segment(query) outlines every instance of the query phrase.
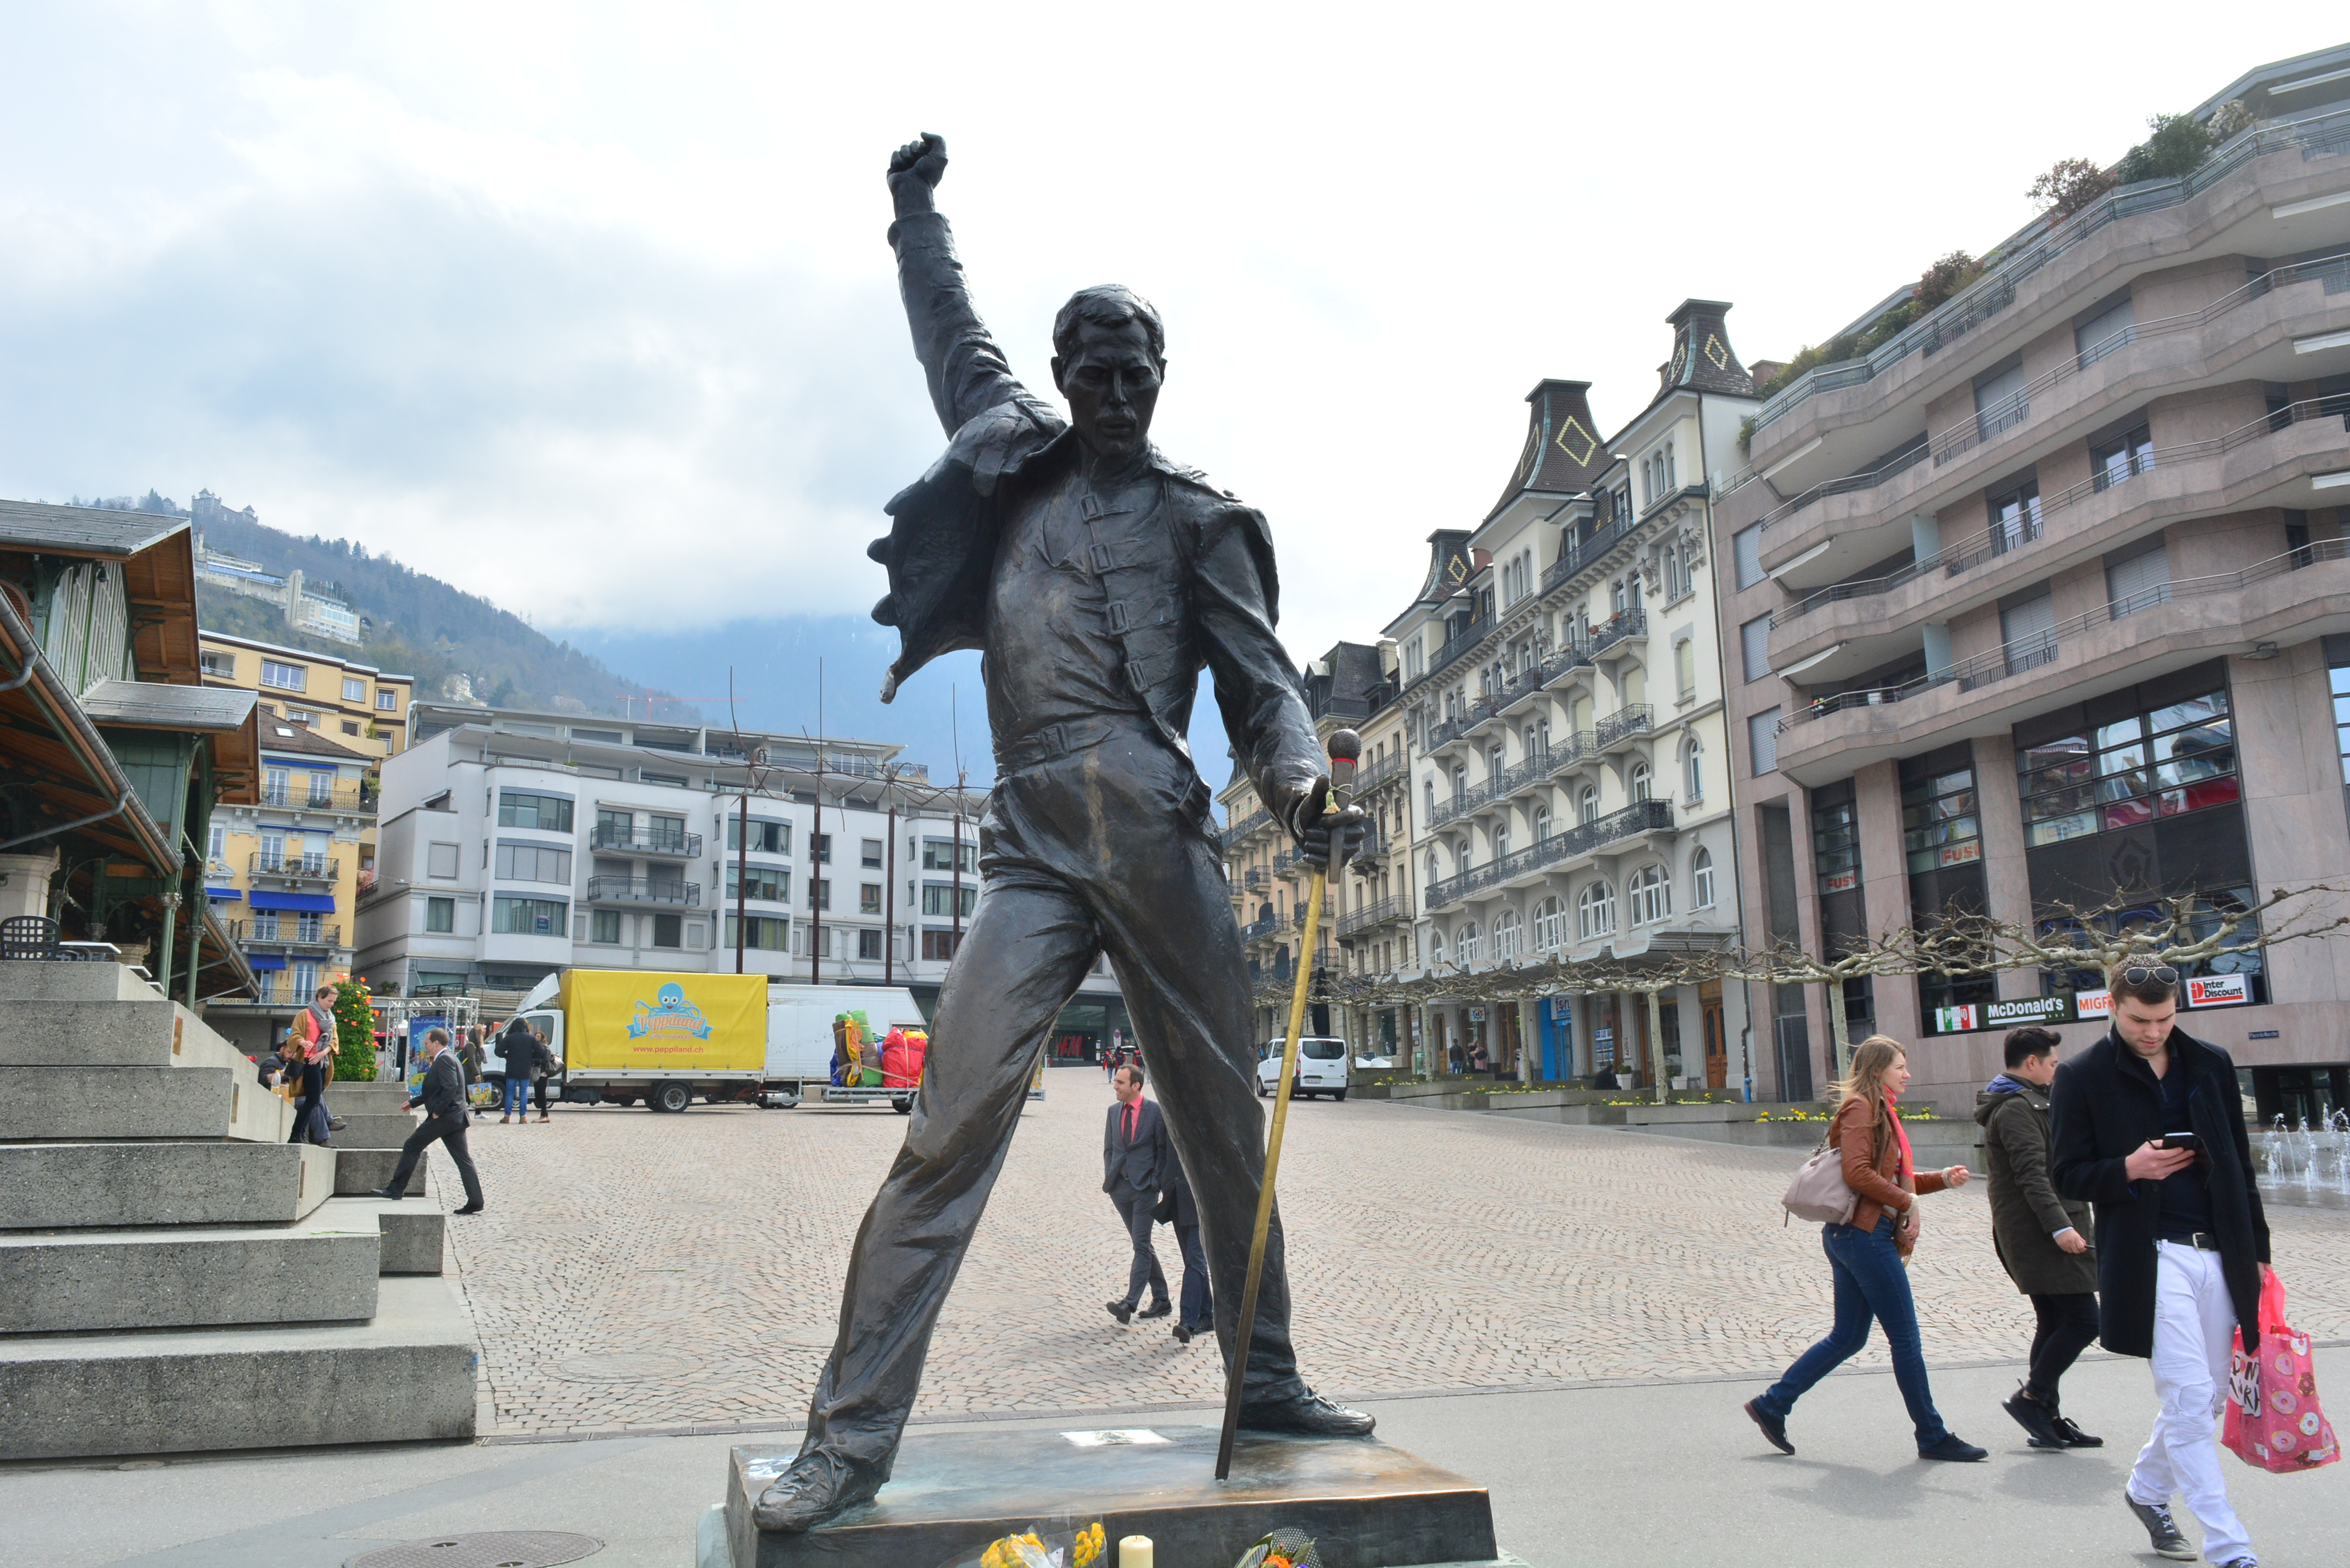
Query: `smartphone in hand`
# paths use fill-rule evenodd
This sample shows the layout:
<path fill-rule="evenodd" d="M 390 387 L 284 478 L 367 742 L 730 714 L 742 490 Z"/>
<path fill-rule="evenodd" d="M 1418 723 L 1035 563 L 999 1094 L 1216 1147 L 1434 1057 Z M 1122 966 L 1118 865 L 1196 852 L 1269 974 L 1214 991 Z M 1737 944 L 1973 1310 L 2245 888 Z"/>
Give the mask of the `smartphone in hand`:
<path fill-rule="evenodd" d="M 2155 1147 L 2168 1150 L 2183 1149 L 2199 1154 L 2203 1152 L 2203 1143 L 2199 1135 L 2189 1132 L 2167 1134 L 2155 1141 Z"/>

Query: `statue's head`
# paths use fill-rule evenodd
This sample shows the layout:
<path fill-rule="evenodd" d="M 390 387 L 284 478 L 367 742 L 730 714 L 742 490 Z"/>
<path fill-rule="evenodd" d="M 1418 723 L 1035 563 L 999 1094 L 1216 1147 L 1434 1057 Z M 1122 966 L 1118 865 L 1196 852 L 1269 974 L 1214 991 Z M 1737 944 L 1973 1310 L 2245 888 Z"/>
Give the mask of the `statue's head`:
<path fill-rule="evenodd" d="M 1164 370 L 1163 326 L 1154 306 L 1122 286 L 1104 286 L 1078 291 L 1060 310 L 1054 324 L 1052 369 L 1056 385 L 1066 400 L 1080 441 L 1097 454 L 1113 458 L 1128 457 L 1143 450 Z"/>

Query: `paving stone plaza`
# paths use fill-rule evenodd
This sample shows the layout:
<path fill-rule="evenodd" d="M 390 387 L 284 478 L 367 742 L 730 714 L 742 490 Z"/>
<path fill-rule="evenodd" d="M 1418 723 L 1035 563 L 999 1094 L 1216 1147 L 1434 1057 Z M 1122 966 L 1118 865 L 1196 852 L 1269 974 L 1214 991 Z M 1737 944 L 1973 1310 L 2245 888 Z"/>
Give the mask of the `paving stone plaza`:
<path fill-rule="evenodd" d="M 1320 1387 L 1345 1400 L 1773 1374 L 1826 1329 L 1829 1282 L 1814 1226 L 1780 1226 L 1777 1198 L 1801 1155 L 1354 1100 L 1293 1107 L 1280 1184 L 1302 1366 Z M 850 1241 L 906 1127 L 886 1109 L 695 1109 L 681 1116 L 567 1106 L 548 1125 L 479 1123 L 472 1135 L 490 1212 L 450 1222 L 449 1269 L 469 1300 L 483 1342 L 480 1430 L 489 1439 L 798 1423 L 832 1333 Z M 1051 1072 L 1045 1101 L 1031 1103 L 932 1347 L 918 1421 L 1214 1406 L 1222 1390 L 1213 1352 L 1174 1345 L 1164 1323 L 1119 1329 L 1102 1309 L 1125 1275 L 1116 1214 L 1099 1190 L 1099 1134 L 1108 1091 L 1096 1070 Z M 1913 1277 L 1931 1365 L 2020 1362 L 2032 1314 L 1994 1261 L 1981 1183 L 1929 1200 Z M 2350 1225 L 2338 1210 L 2271 1206 L 2275 1258 L 2300 1326 L 2322 1340 L 2350 1339 Z M 432 1184 L 440 1201 L 463 1201 L 442 1166 Z M 1177 1264 L 1170 1231 L 1159 1230 L 1162 1262 Z M 1885 1365 L 1880 1335 L 1859 1362 Z"/>

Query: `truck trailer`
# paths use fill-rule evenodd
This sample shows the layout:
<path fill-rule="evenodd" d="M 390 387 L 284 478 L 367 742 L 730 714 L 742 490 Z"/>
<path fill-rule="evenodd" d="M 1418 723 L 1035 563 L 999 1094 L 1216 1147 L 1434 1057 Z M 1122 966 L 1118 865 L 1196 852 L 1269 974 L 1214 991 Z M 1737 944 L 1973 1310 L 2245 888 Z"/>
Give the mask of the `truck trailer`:
<path fill-rule="evenodd" d="M 811 1099 L 830 1103 L 888 1104 L 902 1114 L 911 1111 L 913 1086 L 838 1086 L 830 1082 L 836 1015 L 862 1012 L 878 1035 L 896 1027 L 925 1028 L 920 1009 L 905 987 L 772 985 L 765 976 L 574 969 L 550 975 L 526 996 L 519 1012 L 545 1035 L 557 1061 L 561 1099 L 577 1104 L 643 1104 L 657 1111 L 681 1112 L 697 1099 L 789 1107 Z"/>

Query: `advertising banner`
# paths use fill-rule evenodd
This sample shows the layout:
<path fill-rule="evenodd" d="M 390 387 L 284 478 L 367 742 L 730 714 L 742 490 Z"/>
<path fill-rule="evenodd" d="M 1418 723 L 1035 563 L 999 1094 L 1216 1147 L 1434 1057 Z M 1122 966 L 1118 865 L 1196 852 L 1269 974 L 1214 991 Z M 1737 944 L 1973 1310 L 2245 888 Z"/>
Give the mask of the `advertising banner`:
<path fill-rule="evenodd" d="M 2250 1002 L 2248 977 L 2241 975 L 2214 975 L 2189 978 L 2186 981 L 2186 1005 L 2191 1008 L 2241 1005 Z"/>
<path fill-rule="evenodd" d="M 567 1065 L 573 1069 L 761 1072 L 766 1064 L 766 976 L 575 970 L 564 973 L 561 994 L 567 1038 Z"/>
<path fill-rule="evenodd" d="M 1997 1002 L 1986 1004 L 1984 1028 L 2005 1030 L 2035 1024 L 2042 1025 L 2072 1022 L 2075 1019 L 2074 1000 L 2064 995 Z"/>

